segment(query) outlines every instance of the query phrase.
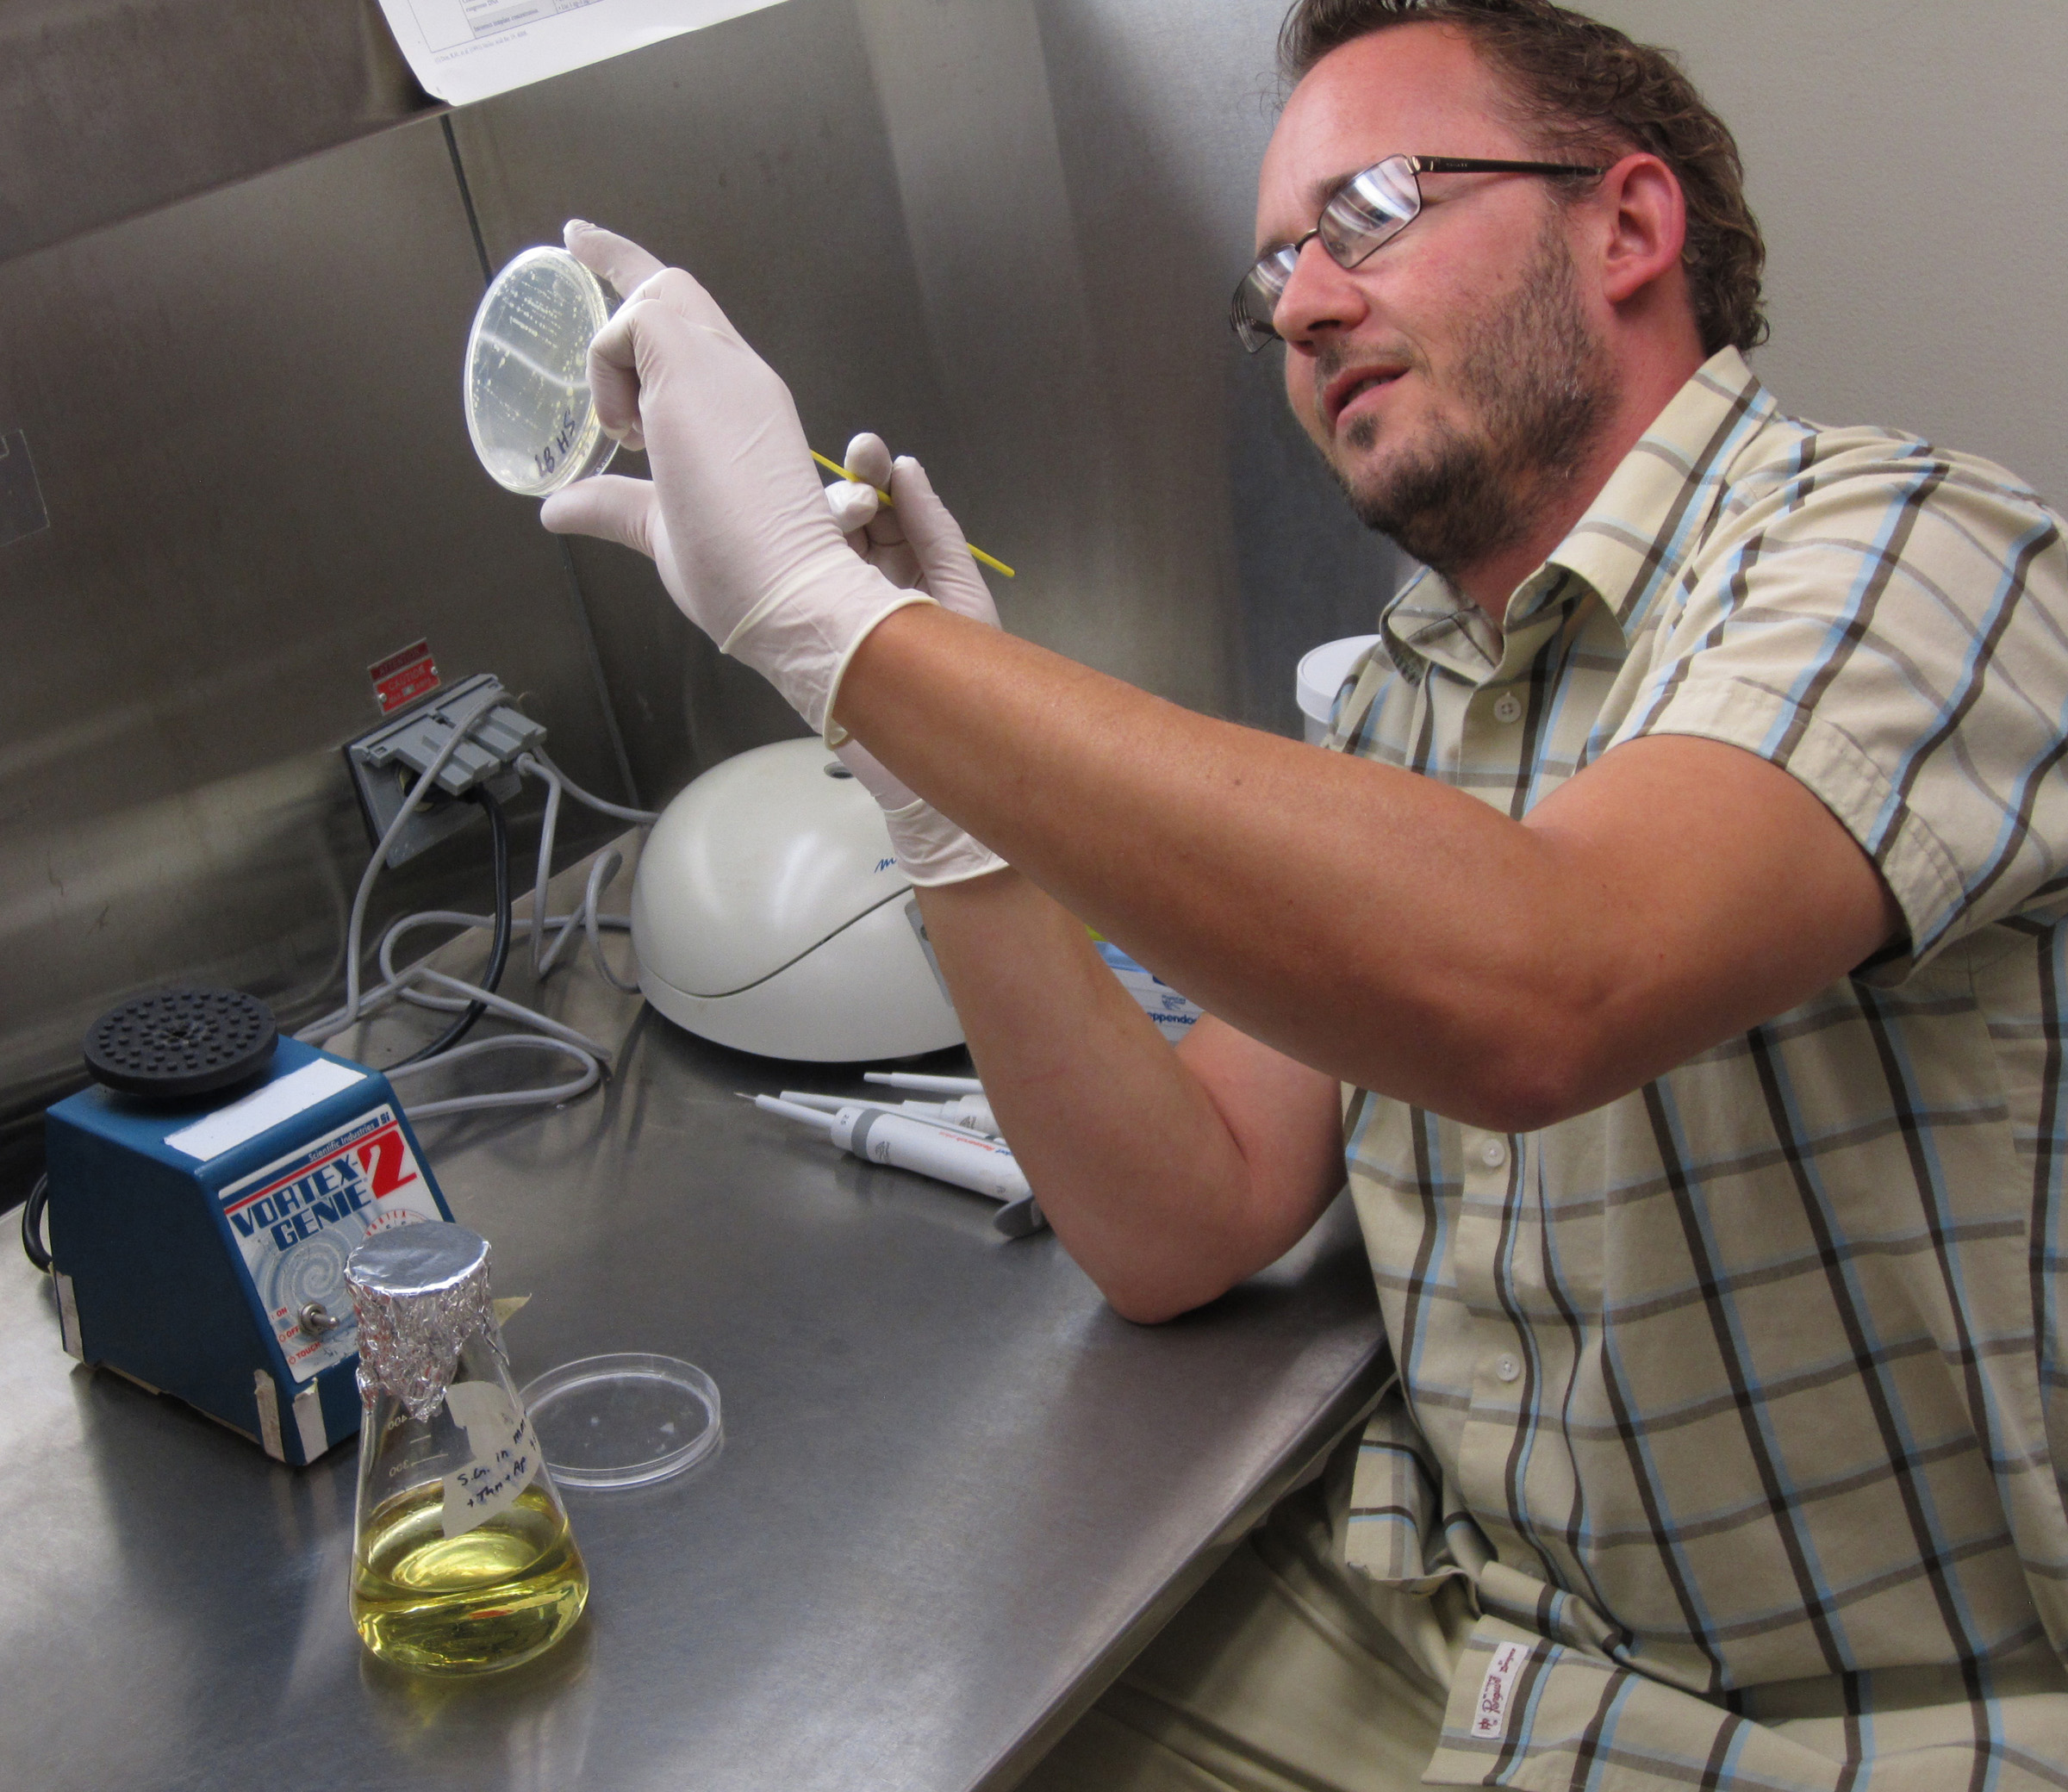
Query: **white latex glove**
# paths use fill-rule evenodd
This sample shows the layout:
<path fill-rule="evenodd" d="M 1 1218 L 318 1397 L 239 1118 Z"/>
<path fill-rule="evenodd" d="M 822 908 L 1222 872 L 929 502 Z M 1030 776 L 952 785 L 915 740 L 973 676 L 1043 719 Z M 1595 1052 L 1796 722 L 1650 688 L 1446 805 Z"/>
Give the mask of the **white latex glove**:
<path fill-rule="evenodd" d="M 569 251 L 625 296 L 624 305 L 590 345 L 588 374 L 605 431 L 649 456 L 652 482 L 606 475 L 578 482 L 546 498 L 540 516 L 547 529 L 613 539 L 651 556 L 676 603 L 726 652 L 758 669 L 832 746 L 845 737 L 831 718 L 839 681 L 854 652 L 884 616 L 931 597 L 896 587 L 850 549 L 833 522 L 788 388 L 737 333 L 699 283 L 623 238 L 576 220 L 564 233 Z"/>
<path fill-rule="evenodd" d="M 894 461 L 881 438 L 865 432 L 850 442 L 842 464 L 860 480 L 838 482 L 826 488 L 827 506 L 851 546 L 896 586 L 924 591 L 950 609 L 997 628 L 996 608 L 959 526 L 936 495 L 919 462 L 908 457 Z M 851 737 L 836 749 L 838 756 L 881 806 L 899 865 L 915 885 L 931 887 L 966 880 L 1005 868 L 1006 862 L 916 795 Z M 885 508 L 877 496 L 876 487 L 889 488 L 894 504 Z"/>
<path fill-rule="evenodd" d="M 922 466 L 909 456 L 894 460 L 881 438 L 866 431 L 851 438 L 842 464 L 857 480 L 836 482 L 825 488 L 830 511 L 851 547 L 900 588 L 917 588 L 954 612 L 995 628 L 1000 625 L 993 598 L 958 525 L 934 492 Z M 889 507 L 881 504 L 877 488 L 889 489 L 894 501 Z"/>
<path fill-rule="evenodd" d="M 901 589 L 919 586 L 923 576 L 916 552 L 907 541 L 896 508 L 881 504 L 878 488 L 888 488 L 894 478 L 894 461 L 881 437 L 864 431 L 850 439 L 842 464 L 857 477 L 836 481 L 825 488 L 829 510 L 852 549 Z"/>

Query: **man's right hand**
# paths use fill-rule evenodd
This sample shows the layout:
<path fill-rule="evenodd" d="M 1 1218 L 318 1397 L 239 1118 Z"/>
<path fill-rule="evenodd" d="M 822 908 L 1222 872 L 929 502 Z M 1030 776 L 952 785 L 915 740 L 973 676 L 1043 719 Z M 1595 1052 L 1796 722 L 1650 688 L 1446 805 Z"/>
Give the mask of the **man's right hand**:
<path fill-rule="evenodd" d="M 608 433 L 649 455 L 652 482 L 603 475 L 551 494 L 540 512 L 547 529 L 610 538 L 651 556 L 677 605 L 721 647 L 765 675 L 806 720 L 832 741 L 839 738 L 830 712 L 848 658 L 884 615 L 929 598 L 896 587 L 850 551 L 832 518 L 788 389 L 736 331 L 708 293 L 684 271 L 665 267 L 636 244 L 577 220 L 566 229 L 569 251 L 626 296 L 624 305 L 590 345 L 589 376 L 600 419 Z"/>

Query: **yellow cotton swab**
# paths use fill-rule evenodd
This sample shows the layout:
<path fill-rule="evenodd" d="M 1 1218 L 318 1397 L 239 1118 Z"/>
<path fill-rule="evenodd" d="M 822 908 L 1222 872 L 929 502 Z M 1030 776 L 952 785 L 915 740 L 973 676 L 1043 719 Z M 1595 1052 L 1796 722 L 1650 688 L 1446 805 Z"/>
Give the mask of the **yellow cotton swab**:
<path fill-rule="evenodd" d="M 1017 577 L 1013 569 L 973 544 L 966 544 L 973 557 L 1007 578 Z M 824 468 L 854 483 L 867 483 L 842 465 L 813 450 L 810 451 L 813 459 Z M 883 504 L 895 508 L 890 493 L 880 487 L 872 487 Z"/>

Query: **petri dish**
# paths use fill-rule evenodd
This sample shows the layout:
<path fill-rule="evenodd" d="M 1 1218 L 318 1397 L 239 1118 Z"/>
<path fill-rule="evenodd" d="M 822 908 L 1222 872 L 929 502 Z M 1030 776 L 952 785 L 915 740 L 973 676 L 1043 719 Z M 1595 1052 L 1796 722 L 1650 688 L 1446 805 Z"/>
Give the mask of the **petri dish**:
<path fill-rule="evenodd" d="M 580 1359 L 543 1373 L 520 1391 L 555 1482 L 564 1488 L 610 1489 L 645 1485 L 682 1473 L 716 1452 L 723 1437 L 718 1386 L 707 1373 L 678 1358 L 640 1353 L 620 1353 Z"/>
<path fill-rule="evenodd" d="M 483 467 L 500 485 L 525 495 L 541 496 L 605 469 L 618 445 L 601 427 L 587 376 L 588 347 L 614 308 L 594 273 L 562 248 L 537 247 L 520 253 L 492 279 L 474 319 L 466 347 L 463 385 L 466 419 L 473 445 Z"/>

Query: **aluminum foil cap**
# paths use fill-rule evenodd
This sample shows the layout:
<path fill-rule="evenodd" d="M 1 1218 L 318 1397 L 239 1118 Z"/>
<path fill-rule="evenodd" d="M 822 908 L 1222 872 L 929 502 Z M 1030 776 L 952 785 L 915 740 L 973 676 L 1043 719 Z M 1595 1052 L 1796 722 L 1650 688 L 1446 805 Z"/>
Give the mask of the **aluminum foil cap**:
<path fill-rule="evenodd" d="M 494 1332 L 489 1247 L 477 1233 L 455 1224 L 426 1221 L 370 1235 L 352 1254 L 344 1271 L 358 1319 L 360 1361 L 357 1379 L 364 1402 L 383 1390 L 400 1401 L 411 1416 L 421 1422 L 439 1409 L 455 1371 L 462 1347 L 478 1331 Z"/>

